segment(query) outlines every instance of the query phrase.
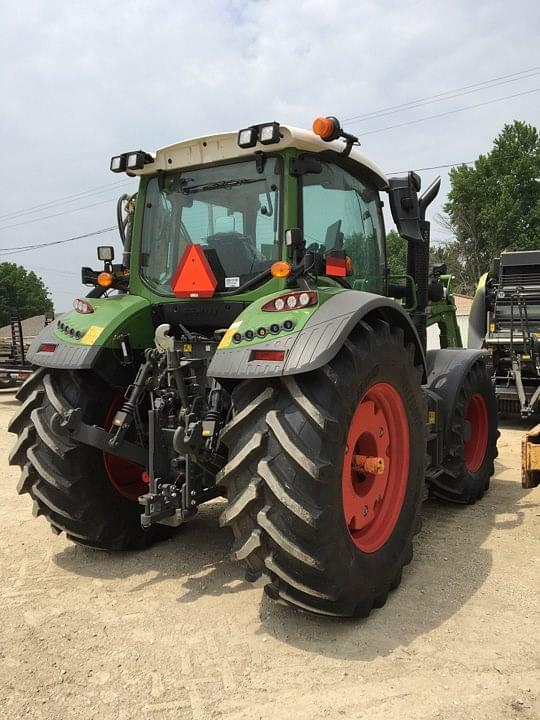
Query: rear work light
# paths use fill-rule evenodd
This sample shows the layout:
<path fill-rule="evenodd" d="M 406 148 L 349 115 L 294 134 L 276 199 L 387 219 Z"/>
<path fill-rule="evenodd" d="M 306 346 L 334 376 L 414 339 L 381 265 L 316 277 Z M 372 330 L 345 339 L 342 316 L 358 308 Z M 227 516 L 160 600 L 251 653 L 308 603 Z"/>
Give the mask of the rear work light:
<path fill-rule="evenodd" d="M 111 158 L 110 166 L 110 170 L 115 173 L 124 172 L 126 168 L 126 155 L 118 155 L 120 156 L 115 156 Z"/>
<path fill-rule="evenodd" d="M 285 351 L 273 350 L 252 350 L 250 357 L 250 361 L 269 361 L 282 362 L 285 357 Z"/>
<path fill-rule="evenodd" d="M 261 143 L 265 145 L 269 144 L 273 144 L 279 142 L 280 138 L 280 124 L 274 121 L 274 122 L 266 124 L 259 126 L 259 139 Z"/>
<path fill-rule="evenodd" d="M 57 344 L 51 343 L 42 343 L 38 348 L 38 352 L 46 352 L 50 353 L 55 351 L 57 347 Z"/>
<path fill-rule="evenodd" d="M 83 299 L 78 298 L 73 301 L 73 307 L 78 313 L 85 314 L 93 313 L 94 311 L 93 306 Z"/>
<path fill-rule="evenodd" d="M 258 125 L 254 125 L 240 130 L 238 134 L 237 141 L 238 146 L 242 148 L 250 148 L 255 146 L 259 142 L 264 145 L 274 144 L 279 142 L 281 138 L 279 122 L 274 122 L 268 123 L 263 123 Z"/>
<path fill-rule="evenodd" d="M 117 173 L 141 169 L 147 164 L 154 162 L 154 158 L 151 154 L 141 150 L 124 153 L 111 158 L 110 167 L 110 171 Z"/>
<path fill-rule="evenodd" d="M 318 296 L 316 291 L 303 291 L 301 292 L 293 292 L 282 295 L 264 304 L 261 309 L 264 311 L 276 312 L 287 311 L 295 309 L 301 309 L 310 306 L 316 305 L 318 301 Z"/>
<path fill-rule="evenodd" d="M 258 137 L 258 128 L 255 126 L 246 128 L 239 131 L 238 136 L 237 142 L 240 148 L 248 148 L 253 147 L 256 145 Z"/>
<path fill-rule="evenodd" d="M 154 162 L 154 158 L 148 153 L 140 150 L 129 153 L 127 153 L 126 166 L 128 170 L 138 170 L 144 168 L 145 164 L 152 163 Z"/>

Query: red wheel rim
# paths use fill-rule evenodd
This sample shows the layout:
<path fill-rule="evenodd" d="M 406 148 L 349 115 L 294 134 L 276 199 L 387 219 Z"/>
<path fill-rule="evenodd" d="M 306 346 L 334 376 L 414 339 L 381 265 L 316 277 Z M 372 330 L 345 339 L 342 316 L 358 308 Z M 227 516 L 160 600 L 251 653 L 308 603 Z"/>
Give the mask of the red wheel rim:
<path fill-rule="evenodd" d="M 148 488 L 147 484 L 143 479 L 146 475 L 145 468 L 134 463 L 128 461 L 118 456 L 103 452 L 103 459 L 106 472 L 111 483 L 117 492 L 124 497 L 134 502 L 138 502 L 139 496 L 147 492 Z M 116 412 L 122 404 L 124 397 L 124 392 L 120 391 L 116 396 L 110 407 L 105 420 L 104 427 L 106 430 L 110 430 Z"/>
<path fill-rule="evenodd" d="M 404 405 L 399 392 L 388 383 L 376 383 L 370 387 L 358 404 L 349 428 L 342 474 L 342 490 L 345 521 L 350 535 L 357 548 L 366 553 L 375 552 L 386 543 L 395 528 L 404 500 L 408 481 L 410 457 L 409 446 L 409 426 Z M 366 471 L 358 471 L 355 456 L 365 456 L 382 459 L 385 469 L 379 474 L 371 474 Z"/>
<path fill-rule="evenodd" d="M 488 412 L 485 399 L 481 394 L 477 393 L 472 396 L 467 407 L 465 418 L 466 427 L 465 431 L 464 456 L 464 461 L 467 468 L 470 472 L 477 472 L 483 463 L 486 453 L 488 441 Z"/>

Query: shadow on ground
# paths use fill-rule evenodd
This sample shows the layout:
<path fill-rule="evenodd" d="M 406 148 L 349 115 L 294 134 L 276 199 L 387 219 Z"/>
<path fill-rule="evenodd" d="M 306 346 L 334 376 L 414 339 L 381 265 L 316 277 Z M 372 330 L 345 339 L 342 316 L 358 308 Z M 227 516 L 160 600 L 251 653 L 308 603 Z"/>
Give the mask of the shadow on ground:
<path fill-rule="evenodd" d="M 492 552 L 483 546 L 491 532 L 502 533 L 522 524 L 525 508 L 540 505 L 523 503 L 525 492 L 518 483 L 494 480 L 489 494 L 476 505 L 463 507 L 443 505 L 431 500 L 424 505 L 423 528 L 415 543 L 415 557 L 404 573 L 402 584 L 390 597 L 382 609 L 374 611 L 367 619 L 358 621 L 342 621 L 316 617 L 288 610 L 282 606 L 272 607 L 266 597 L 262 603 L 261 630 L 300 649 L 342 659 L 369 659 L 388 654 L 400 646 L 407 648 L 416 638 L 425 634 L 442 624 L 458 612 L 480 589 L 489 575 L 492 565 Z"/>
<path fill-rule="evenodd" d="M 401 646 L 407 648 L 416 638 L 429 632 L 457 613 L 482 586 L 492 567 L 491 551 L 482 546 L 490 533 L 511 530 L 522 523 L 524 493 L 516 477 L 516 482 L 493 480 L 490 492 L 475 506 L 446 506 L 430 500 L 424 505 L 422 530 L 415 541 L 415 558 L 405 571 L 401 587 L 389 597 L 384 608 L 374 611 L 367 620 L 337 620 L 309 615 L 274 603 L 261 595 L 259 634 L 270 634 L 278 640 L 308 652 L 341 659 L 372 659 L 389 653 Z M 137 592 L 167 580 L 178 581 L 179 603 L 197 602 L 203 596 L 222 596 L 243 591 L 253 587 L 244 581 L 242 567 L 230 561 L 228 555 L 232 539 L 228 530 L 219 528 L 218 517 L 224 502 L 217 501 L 202 509 L 197 518 L 180 529 L 176 537 L 145 552 L 116 555 L 96 552 L 70 545 L 55 556 L 56 565 L 70 572 L 103 579 L 110 579 L 157 573 L 149 580 L 144 580 L 130 591 Z M 225 600 L 222 612 L 228 612 Z M 499 464 L 498 473 L 506 469 Z"/>

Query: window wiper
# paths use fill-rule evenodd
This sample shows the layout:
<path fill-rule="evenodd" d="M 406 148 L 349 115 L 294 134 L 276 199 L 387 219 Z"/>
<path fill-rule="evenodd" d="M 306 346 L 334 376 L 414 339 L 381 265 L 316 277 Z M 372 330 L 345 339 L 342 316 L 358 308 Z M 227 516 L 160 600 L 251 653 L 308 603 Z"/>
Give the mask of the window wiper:
<path fill-rule="evenodd" d="M 245 178 L 243 179 L 234 179 L 212 182 L 214 183 L 206 183 L 189 187 L 183 187 L 179 189 L 183 194 L 187 194 L 225 188 L 229 188 L 237 186 L 265 181 L 265 178 L 255 178 L 253 179 Z"/>

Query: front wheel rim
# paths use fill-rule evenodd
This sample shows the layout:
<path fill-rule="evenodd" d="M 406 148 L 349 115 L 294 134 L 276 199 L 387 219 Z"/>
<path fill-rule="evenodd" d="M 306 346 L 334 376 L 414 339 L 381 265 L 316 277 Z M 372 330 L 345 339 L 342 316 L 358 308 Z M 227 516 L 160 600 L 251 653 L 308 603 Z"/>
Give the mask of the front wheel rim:
<path fill-rule="evenodd" d="M 352 418 L 348 433 L 342 473 L 342 492 L 344 516 L 349 535 L 358 549 L 366 553 L 375 552 L 387 542 L 394 530 L 404 502 L 408 482 L 410 459 L 410 447 L 409 426 L 404 404 L 399 392 L 389 383 L 376 383 L 370 387 L 361 399 Z M 371 464 L 362 471 L 358 470 L 357 457 L 369 457 Z M 383 470 L 379 472 L 368 472 L 377 465 Z"/>

